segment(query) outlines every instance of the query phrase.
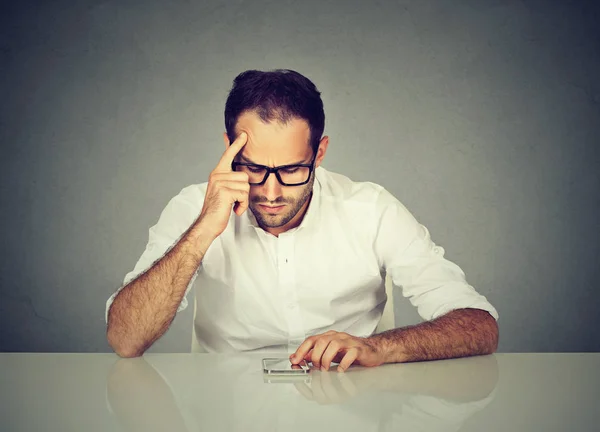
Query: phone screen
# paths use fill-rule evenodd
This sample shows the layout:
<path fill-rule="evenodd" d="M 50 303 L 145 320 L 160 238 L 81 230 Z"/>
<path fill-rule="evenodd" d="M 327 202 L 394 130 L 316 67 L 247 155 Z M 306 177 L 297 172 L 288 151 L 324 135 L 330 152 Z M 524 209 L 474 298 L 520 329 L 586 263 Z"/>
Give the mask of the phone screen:
<path fill-rule="evenodd" d="M 297 365 L 293 365 L 288 358 L 264 358 L 263 361 L 263 367 L 264 373 L 271 374 L 305 374 L 309 372 L 309 368 L 308 364 L 304 361 Z"/>

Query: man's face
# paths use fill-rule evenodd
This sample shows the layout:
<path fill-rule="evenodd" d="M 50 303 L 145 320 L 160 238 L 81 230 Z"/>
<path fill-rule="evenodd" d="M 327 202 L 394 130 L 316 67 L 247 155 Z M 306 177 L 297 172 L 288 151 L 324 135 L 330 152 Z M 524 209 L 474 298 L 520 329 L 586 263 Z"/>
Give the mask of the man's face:
<path fill-rule="evenodd" d="M 236 127 L 236 136 L 245 131 L 248 137 L 246 144 L 236 158 L 236 162 L 259 164 L 269 167 L 296 164 L 309 164 L 313 159 L 313 153 L 309 144 L 310 132 L 307 121 L 299 119 L 293 119 L 285 126 L 276 121 L 266 124 L 262 122 L 258 115 L 253 112 L 246 112 L 239 117 Z M 263 185 L 251 185 L 249 207 L 261 227 L 272 234 L 277 235 L 299 225 L 309 204 L 315 177 L 313 172 L 307 184 L 298 186 L 282 186 L 274 174 L 271 174 Z M 315 161 L 315 167 L 319 165 L 324 155 L 325 151 L 320 148 Z M 326 136 L 321 142 L 328 140 Z M 326 141 L 324 147 L 328 147 Z"/>

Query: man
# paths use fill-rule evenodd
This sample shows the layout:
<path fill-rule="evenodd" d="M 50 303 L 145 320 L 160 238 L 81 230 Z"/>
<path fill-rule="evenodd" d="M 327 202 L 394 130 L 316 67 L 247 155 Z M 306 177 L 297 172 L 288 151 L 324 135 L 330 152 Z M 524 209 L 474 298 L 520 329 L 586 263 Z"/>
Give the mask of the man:
<path fill-rule="evenodd" d="M 124 286 L 109 298 L 106 305 L 107 337 L 112 348 L 122 357 L 141 356 L 168 328 L 176 313 L 187 307 L 186 294 L 195 286 L 196 315 L 194 326 L 199 345 L 209 352 L 289 349 L 294 365 L 305 359 L 318 368 L 329 369 L 332 362 L 339 363 L 338 371 L 344 371 L 352 364 L 375 366 L 385 363 L 440 359 L 494 353 L 498 344 L 497 310 L 465 281 L 464 273 L 457 265 L 444 258 L 444 250 L 431 241 L 428 230 L 418 222 L 402 204 L 381 186 L 369 182 L 358 183 L 321 167 L 330 139 L 323 135 L 325 117 L 320 93 L 311 81 L 297 72 L 286 70 L 264 72 L 251 70 L 236 76 L 225 106 L 225 152 L 206 183 L 186 187 L 166 205 L 156 225 L 150 229 L 147 247 L 132 272 L 125 276 Z M 388 272 L 426 322 L 373 335 L 386 302 L 383 277 Z"/>

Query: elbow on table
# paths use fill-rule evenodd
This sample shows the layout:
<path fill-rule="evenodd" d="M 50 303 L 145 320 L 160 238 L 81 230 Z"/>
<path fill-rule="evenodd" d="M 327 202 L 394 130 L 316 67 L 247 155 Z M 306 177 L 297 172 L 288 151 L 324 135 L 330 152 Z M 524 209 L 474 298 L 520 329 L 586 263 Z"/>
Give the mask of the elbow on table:
<path fill-rule="evenodd" d="M 493 354 L 493 353 L 497 352 L 499 343 L 499 327 L 496 320 L 493 316 L 489 315 L 491 319 L 489 319 L 490 323 L 491 331 L 490 329 L 491 337 L 490 350 L 489 354 Z"/>
<path fill-rule="evenodd" d="M 115 334 L 116 332 L 109 327 L 107 330 L 107 340 L 110 346 L 116 354 L 123 358 L 133 358 L 142 356 L 145 350 L 128 341 L 124 341 Z"/>
<path fill-rule="evenodd" d="M 144 353 L 144 351 L 133 348 L 127 347 L 122 347 L 124 348 L 113 349 L 117 355 L 122 358 L 132 358 L 141 357 Z"/>

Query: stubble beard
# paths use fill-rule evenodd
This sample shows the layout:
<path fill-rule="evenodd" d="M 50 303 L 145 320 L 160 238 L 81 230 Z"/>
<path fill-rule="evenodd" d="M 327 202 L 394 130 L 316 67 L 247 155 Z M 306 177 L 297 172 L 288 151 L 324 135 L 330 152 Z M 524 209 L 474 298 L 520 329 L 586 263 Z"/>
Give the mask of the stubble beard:
<path fill-rule="evenodd" d="M 290 222 L 297 214 L 306 202 L 310 199 L 315 178 L 313 173 L 310 181 L 305 186 L 299 198 L 292 200 L 284 198 L 269 204 L 285 203 L 291 208 L 284 214 L 278 215 L 280 214 L 270 215 L 262 212 L 257 208 L 260 203 L 266 203 L 262 200 L 252 201 L 249 206 L 255 217 L 259 225 L 264 228 L 278 228 L 283 226 Z"/>

